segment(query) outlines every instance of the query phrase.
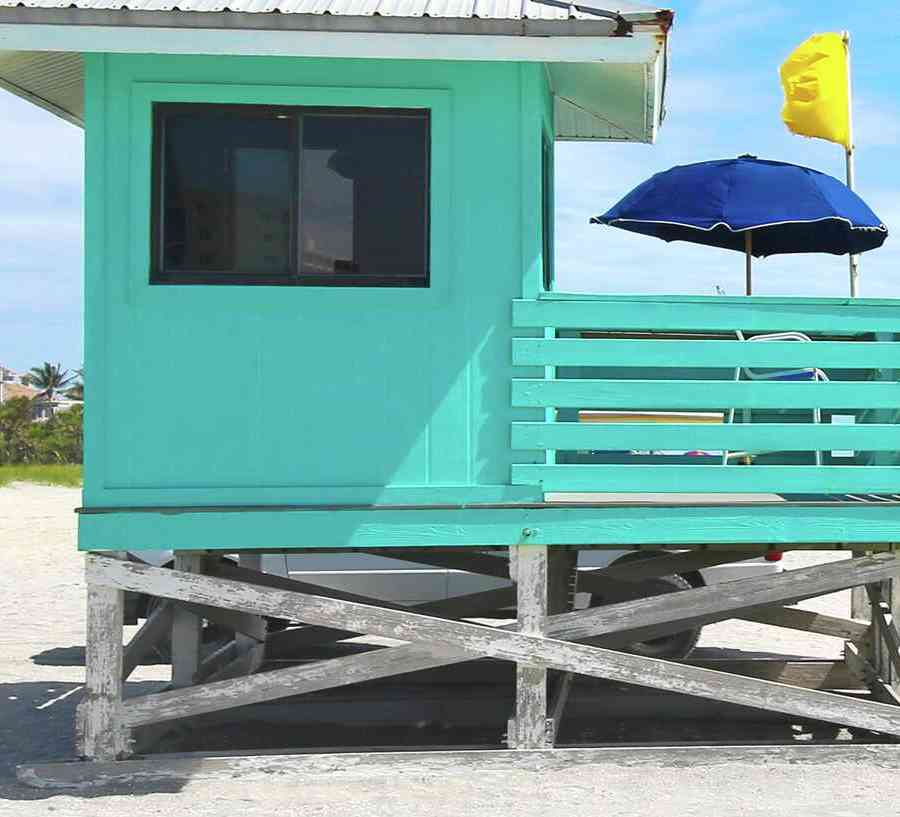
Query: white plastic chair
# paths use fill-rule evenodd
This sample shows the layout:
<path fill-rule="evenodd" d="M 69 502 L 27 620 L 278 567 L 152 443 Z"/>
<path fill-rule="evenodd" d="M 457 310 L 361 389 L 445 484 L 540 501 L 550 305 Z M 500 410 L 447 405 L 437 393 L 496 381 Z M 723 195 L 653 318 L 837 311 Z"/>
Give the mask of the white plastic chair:
<path fill-rule="evenodd" d="M 761 372 L 745 367 L 736 367 L 734 377 L 734 381 L 740 381 L 742 374 L 749 380 L 783 380 L 805 375 L 810 380 L 817 382 L 828 382 L 829 378 L 823 370 L 814 367 L 797 369 Z M 803 333 L 794 331 L 764 334 L 746 338 L 741 330 L 735 330 L 739 340 L 749 342 L 784 341 L 813 342 L 809 336 Z M 725 450 L 723 454 L 722 464 L 727 465 L 729 460 L 743 457 L 750 458 L 749 452 L 732 452 Z M 821 409 L 813 408 L 813 424 L 821 424 Z M 742 410 L 743 423 L 751 423 L 751 409 L 747 408 Z M 817 466 L 822 466 L 822 454 L 820 450 L 815 450 L 815 462 Z M 728 412 L 727 423 L 733 424 L 736 410 L 732 407 Z"/>

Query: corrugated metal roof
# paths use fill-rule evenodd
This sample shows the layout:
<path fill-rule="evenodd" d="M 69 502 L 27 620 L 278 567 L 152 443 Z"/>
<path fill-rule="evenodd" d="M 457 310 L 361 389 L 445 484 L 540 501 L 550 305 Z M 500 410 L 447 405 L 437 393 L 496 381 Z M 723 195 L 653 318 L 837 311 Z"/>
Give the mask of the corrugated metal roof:
<path fill-rule="evenodd" d="M 625 2 L 607 2 L 592 0 L 586 4 L 577 3 L 564 8 L 535 0 L 23 0 L 0 0 L 0 7 L 19 7 L 49 9 L 70 8 L 100 10 L 206 12 L 274 13 L 349 16 L 379 16 L 409 18 L 491 19 L 502 20 L 560 20 L 573 19 L 596 20 L 601 17 L 585 9 L 589 7 L 617 14 L 631 22 L 651 21 L 662 11 L 655 7 Z"/>
<path fill-rule="evenodd" d="M 80 124 L 83 117 L 83 64 L 81 54 L 66 52 L 0 51 L 0 86 L 76 124 Z"/>

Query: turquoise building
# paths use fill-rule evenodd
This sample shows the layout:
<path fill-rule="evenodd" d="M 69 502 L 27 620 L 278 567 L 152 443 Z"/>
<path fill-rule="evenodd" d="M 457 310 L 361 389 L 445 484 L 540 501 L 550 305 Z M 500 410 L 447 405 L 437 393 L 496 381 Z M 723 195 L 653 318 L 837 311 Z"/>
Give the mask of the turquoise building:
<path fill-rule="evenodd" d="M 845 502 L 845 494 L 900 491 L 892 453 L 899 445 L 892 413 L 898 402 L 895 304 L 861 300 L 577 295 L 555 291 L 553 263 L 553 155 L 559 140 L 653 141 L 663 118 L 670 12 L 622 4 L 612 11 L 542 0 L 513 3 L 306 3 L 86 4 L 63 10 L 41 0 L 26 7 L 0 2 L 2 85 L 86 129 L 85 366 L 89 374 L 84 496 L 79 541 L 84 550 L 199 549 L 560 544 L 889 541 L 897 537 L 898 510 Z M 816 383 L 751 379 L 740 374 L 785 365 L 847 372 Z M 813 343 L 746 344 L 740 338 L 787 330 L 806 332 Z M 577 503 L 547 502 L 551 492 L 578 492 Z M 626 412 L 591 423 L 590 411 Z M 695 415 L 711 414 L 722 422 L 699 425 Z"/>

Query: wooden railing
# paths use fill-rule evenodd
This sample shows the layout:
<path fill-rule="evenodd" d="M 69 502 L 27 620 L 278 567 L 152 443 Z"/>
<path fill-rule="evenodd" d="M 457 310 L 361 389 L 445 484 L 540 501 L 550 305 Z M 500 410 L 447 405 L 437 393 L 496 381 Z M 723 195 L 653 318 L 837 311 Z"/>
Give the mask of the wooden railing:
<path fill-rule="evenodd" d="M 513 422 L 512 448 L 544 450 L 543 462 L 512 465 L 513 484 L 539 484 L 547 491 L 635 492 L 735 492 L 816 495 L 859 493 L 900 494 L 900 302 L 875 300 L 688 297 L 556 296 L 514 303 L 513 324 L 526 336 L 513 340 L 513 361 L 522 374 L 512 382 L 512 406 L 545 410 L 543 421 Z M 772 334 L 787 332 L 792 339 L 771 339 Z M 693 422 L 702 413 L 708 422 Z"/>

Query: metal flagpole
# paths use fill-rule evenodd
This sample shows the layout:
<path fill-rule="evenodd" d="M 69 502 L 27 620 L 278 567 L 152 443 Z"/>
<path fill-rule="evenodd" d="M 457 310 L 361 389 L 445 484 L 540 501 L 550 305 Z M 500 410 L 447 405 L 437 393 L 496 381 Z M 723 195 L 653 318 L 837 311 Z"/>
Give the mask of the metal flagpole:
<path fill-rule="evenodd" d="M 850 61 L 850 31 L 842 31 L 842 37 L 846 52 L 847 80 L 848 124 L 848 146 L 845 153 L 846 163 L 846 182 L 849 189 L 854 190 L 855 172 L 854 155 L 855 151 L 852 110 L 852 91 Z M 859 281 L 859 254 L 849 254 L 850 292 L 850 297 L 858 297 Z"/>

